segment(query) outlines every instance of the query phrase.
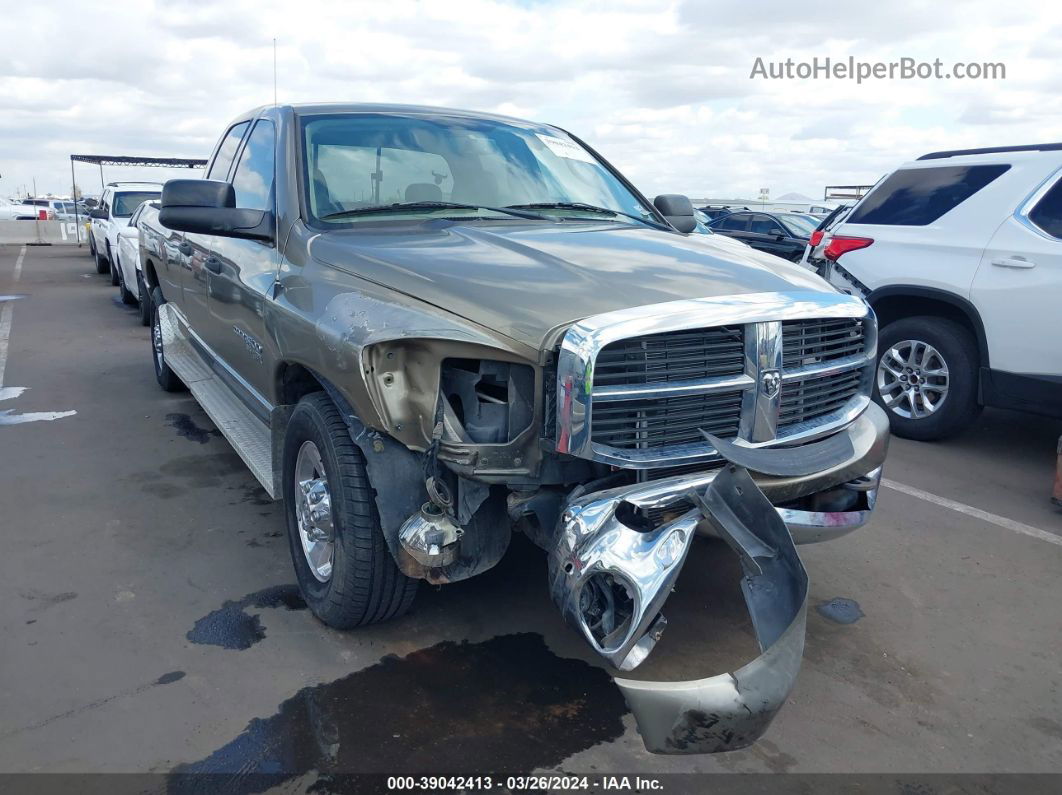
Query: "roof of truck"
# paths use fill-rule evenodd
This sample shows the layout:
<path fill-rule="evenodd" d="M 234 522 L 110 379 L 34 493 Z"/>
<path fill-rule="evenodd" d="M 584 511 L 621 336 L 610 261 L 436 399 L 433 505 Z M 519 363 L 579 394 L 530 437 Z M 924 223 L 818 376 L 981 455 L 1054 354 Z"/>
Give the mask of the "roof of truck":
<path fill-rule="evenodd" d="M 309 115 L 347 113 L 365 113 L 407 115 L 429 115 L 455 116 L 469 118 L 488 119 L 505 122 L 515 122 L 525 124 L 541 124 L 530 120 L 479 111 L 432 106 L 382 103 L 327 102 L 325 103 L 294 103 L 275 106 L 271 105 L 259 106 L 238 116 L 232 123 L 256 117 L 264 111 L 276 107 L 283 109 L 290 109 L 297 115 Z"/>

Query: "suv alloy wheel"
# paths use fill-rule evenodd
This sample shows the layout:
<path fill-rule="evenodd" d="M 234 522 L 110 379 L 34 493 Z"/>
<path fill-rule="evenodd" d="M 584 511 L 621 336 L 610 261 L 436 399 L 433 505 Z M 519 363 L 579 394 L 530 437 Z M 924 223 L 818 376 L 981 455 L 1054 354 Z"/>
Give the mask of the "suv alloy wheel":
<path fill-rule="evenodd" d="M 976 390 L 979 361 L 973 339 L 966 329 L 953 321 L 938 317 L 922 316 L 901 319 L 885 326 L 879 335 L 878 356 L 873 397 L 888 413 L 893 433 L 904 438 L 923 440 L 939 439 L 957 433 L 975 419 L 980 410 Z"/>

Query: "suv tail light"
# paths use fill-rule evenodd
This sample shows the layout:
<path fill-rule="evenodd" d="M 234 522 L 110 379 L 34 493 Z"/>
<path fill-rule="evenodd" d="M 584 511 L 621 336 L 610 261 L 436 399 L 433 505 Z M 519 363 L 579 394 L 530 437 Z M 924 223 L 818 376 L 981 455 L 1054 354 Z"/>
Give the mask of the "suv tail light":
<path fill-rule="evenodd" d="M 45 209 L 39 209 L 37 214 L 38 220 L 48 220 L 48 211 Z"/>
<path fill-rule="evenodd" d="M 811 234 L 809 243 L 811 247 L 818 246 L 821 242 L 825 233 L 824 234 L 824 230 L 816 230 Z"/>
<path fill-rule="evenodd" d="M 836 236 L 833 236 L 827 246 L 824 253 L 825 258 L 829 260 L 836 261 L 844 254 L 848 252 L 868 247 L 874 242 L 872 238 Z"/>

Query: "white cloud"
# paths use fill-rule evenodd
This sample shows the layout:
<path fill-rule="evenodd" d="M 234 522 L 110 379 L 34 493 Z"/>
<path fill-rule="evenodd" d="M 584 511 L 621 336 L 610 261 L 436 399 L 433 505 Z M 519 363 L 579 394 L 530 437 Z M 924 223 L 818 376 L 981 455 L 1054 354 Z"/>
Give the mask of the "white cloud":
<path fill-rule="evenodd" d="M 646 192 L 684 192 L 699 196 L 747 196 L 768 185 L 775 196 L 793 190 L 816 197 L 827 183 L 869 183 L 896 164 L 933 149 L 1062 139 L 1062 72 L 1056 54 L 1062 7 L 1023 0 L 1007 4 L 977 0 L 962 5 L 913 2 L 840 5 L 816 0 L 732 3 L 575 0 L 568 2 L 500 2 L 485 0 L 359 2 L 230 0 L 223 2 L 166 2 L 135 4 L 17 3 L 0 20 L 0 195 L 36 180 L 39 191 L 68 192 L 70 152 L 206 157 L 227 120 L 251 106 L 272 102 L 273 36 L 278 39 L 279 101 L 353 100 L 420 103 L 500 112 L 558 124 L 590 142 Z M 924 81 L 750 80 L 749 73 L 757 55 L 767 61 L 852 57 L 870 62 L 912 58 L 1006 63 L 1007 78 L 999 81 Z M 111 168 L 105 178 L 166 178 L 164 172 Z M 98 185 L 98 172 L 79 165 L 78 182 L 89 191 Z"/>

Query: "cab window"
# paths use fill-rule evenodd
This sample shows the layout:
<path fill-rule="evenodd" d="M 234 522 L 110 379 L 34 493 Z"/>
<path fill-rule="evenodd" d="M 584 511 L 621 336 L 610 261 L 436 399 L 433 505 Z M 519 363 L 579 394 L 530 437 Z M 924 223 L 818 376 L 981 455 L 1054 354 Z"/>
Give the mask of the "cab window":
<path fill-rule="evenodd" d="M 206 176 L 207 179 L 223 180 L 227 178 L 228 172 L 239 145 L 249 125 L 249 122 L 242 122 L 229 129 L 217 150 L 214 159 Z"/>

